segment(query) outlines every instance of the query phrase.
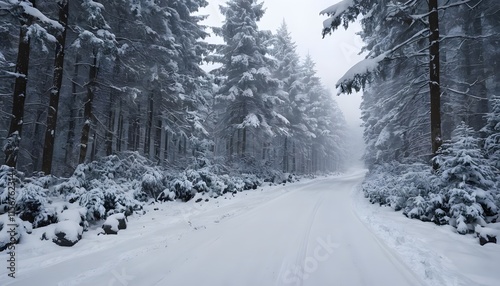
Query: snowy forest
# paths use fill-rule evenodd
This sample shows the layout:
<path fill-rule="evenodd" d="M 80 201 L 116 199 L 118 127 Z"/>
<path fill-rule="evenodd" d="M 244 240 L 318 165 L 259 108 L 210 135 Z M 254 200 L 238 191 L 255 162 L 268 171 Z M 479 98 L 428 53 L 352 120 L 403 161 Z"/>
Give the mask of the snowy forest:
<path fill-rule="evenodd" d="M 353 66 L 337 83 L 340 93 L 349 93 L 363 89 L 362 115 L 366 148 L 364 160 L 370 171 L 363 185 L 364 194 L 374 203 L 389 205 L 397 211 L 401 210 L 408 217 L 433 222 L 439 225 L 450 224 L 462 235 L 499 219 L 500 197 L 500 61 L 500 1 L 490 0 L 440 1 L 379 1 L 345 0 L 326 9 L 322 13 L 328 16 L 324 23 L 324 36 L 342 26 L 346 28 L 353 22 L 360 19 L 362 27 L 361 36 L 365 44 L 366 59 Z"/>
<path fill-rule="evenodd" d="M 257 24 L 266 11 L 258 1 L 229 1 L 220 9 L 225 18 L 221 27 L 207 27 L 202 23 L 206 16 L 199 11 L 209 3 L 203 0 L 34 1 L 0 1 L 0 84 L 1 104 L 0 139 L 3 147 L 0 204 L 9 205 L 8 181 L 16 181 L 16 214 L 35 228 L 57 222 L 59 209 L 53 206 L 53 196 L 83 207 L 87 221 L 96 221 L 116 212 L 133 213 L 147 200 L 190 200 L 198 191 L 217 194 L 255 188 L 265 182 L 278 183 L 296 180 L 294 176 L 341 171 L 346 159 L 345 120 L 331 94 L 316 74 L 314 60 L 309 56 L 300 58 L 285 22 L 273 32 L 259 29 Z M 205 40 L 210 34 L 223 38 L 223 44 L 210 44 Z"/>
<path fill-rule="evenodd" d="M 7 273 L 0 272 L 0 285 L 126 285 L 427 285 L 432 286 L 499 285 L 500 239 L 500 0 L 333 0 L 319 10 L 315 1 L 265 0 L 0 0 L 0 219 L 0 263 L 7 262 Z M 296 22 L 326 45 L 348 46 L 344 41 L 328 41 L 346 30 L 362 41 L 357 60 L 344 69 L 333 46 L 324 57 L 304 47 L 317 45 L 298 31 Z M 359 150 L 351 117 L 360 117 L 365 149 Z M 360 109 L 348 110 L 340 98 L 360 96 Z M 342 69 L 340 78 L 325 80 L 324 66 L 332 74 Z M 267 12 L 272 10 L 273 30 L 263 24 Z M 214 15 L 213 6 L 217 6 L 218 26 L 210 22 Z M 363 166 L 354 166 L 362 153 Z M 309 30 L 312 19 L 318 20 L 315 28 Z"/>

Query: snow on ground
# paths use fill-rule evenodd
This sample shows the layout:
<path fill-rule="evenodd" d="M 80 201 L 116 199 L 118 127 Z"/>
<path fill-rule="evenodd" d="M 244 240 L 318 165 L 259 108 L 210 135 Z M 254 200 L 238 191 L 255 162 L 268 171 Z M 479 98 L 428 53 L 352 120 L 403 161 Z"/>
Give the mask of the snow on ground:
<path fill-rule="evenodd" d="M 479 246 L 475 237 L 455 235 L 451 228 L 406 219 L 401 214 L 369 204 L 356 188 L 363 178 L 364 172 L 357 172 L 350 175 L 304 180 L 298 183 L 262 188 L 212 199 L 199 196 L 187 203 L 171 202 L 149 206 L 146 214 L 129 217 L 128 227 L 115 235 L 97 235 L 102 231 L 99 226 L 91 226 L 88 232 L 83 232 L 83 239 L 71 248 L 60 247 L 49 241 L 42 241 L 38 238 L 52 226 L 33 230 L 33 234 L 16 246 L 16 279 L 8 278 L 4 271 L 0 272 L 0 285 L 142 285 L 316 285 L 385 285 L 499 285 L 500 277 L 494 267 L 500 265 L 500 247 L 496 245 Z M 7 260 L 7 252 L 1 252 L 0 264 Z"/>
<path fill-rule="evenodd" d="M 360 190 L 356 190 L 351 194 L 354 208 L 360 218 L 384 244 L 399 254 L 401 258 L 427 285 L 444 286 L 460 286 L 464 285 L 487 286 L 500 286 L 500 273 L 497 268 L 500 263 L 500 245 L 494 244 L 479 245 L 478 238 L 474 235 L 459 235 L 454 228 L 448 225 L 444 226 L 438 226 L 432 223 L 408 219 L 399 212 L 395 212 L 389 207 L 381 207 L 369 203 Z"/>

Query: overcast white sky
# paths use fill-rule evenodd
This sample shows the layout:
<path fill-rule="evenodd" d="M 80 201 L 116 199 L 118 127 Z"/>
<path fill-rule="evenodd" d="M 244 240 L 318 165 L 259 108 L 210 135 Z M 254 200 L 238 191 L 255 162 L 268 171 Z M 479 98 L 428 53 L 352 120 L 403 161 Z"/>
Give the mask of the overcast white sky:
<path fill-rule="evenodd" d="M 359 29 L 359 25 L 354 25 L 346 31 L 343 28 L 322 39 L 321 31 L 326 17 L 318 15 L 320 11 L 340 1 L 338 0 L 260 0 L 266 9 L 266 13 L 258 26 L 263 30 L 270 30 L 275 32 L 284 19 L 295 42 L 299 53 L 302 58 L 309 53 L 315 62 L 318 75 L 326 86 L 336 95 L 335 82 L 353 65 L 364 57 L 357 55 L 362 46 L 361 39 L 355 34 Z M 360 114 L 359 106 L 361 101 L 361 94 L 352 94 L 336 96 L 335 97 L 347 120 L 356 141 L 361 141 Z M 219 5 L 224 4 L 226 0 L 207 0 L 210 4 L 202 13 L 211 16 L 205 24 L 219 26 L 224 19 L 219 10 Z"/>

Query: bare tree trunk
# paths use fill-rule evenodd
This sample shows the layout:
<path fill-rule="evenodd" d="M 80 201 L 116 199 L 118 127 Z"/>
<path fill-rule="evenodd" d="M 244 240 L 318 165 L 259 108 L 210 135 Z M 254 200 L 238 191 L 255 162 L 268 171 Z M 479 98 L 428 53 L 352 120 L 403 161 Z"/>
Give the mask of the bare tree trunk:
<path fill-rule="evenodd" d="M 242 152 L 241 157 L 245 157 L 246 156 L 247 140 L 247 128 L 245 128 L 247 127 L 243 128 L 242 133 Z"/>
<path fill-rule="evenodd" d="M 285 136 L 284 141 L 284 147 L 282 161 L 283 159 L 283 164 L 282 169 L 283 167 L 283 172 L 287 172 L 288 170 L 288 155 L 287 157 L 288 149 L 288 137 Z"/>
<path fill-rule="evenodd" d="M 77 89 L 78 85 L 76 83 L 78 77 L 79 69 L 79 65 L 81 60 L 81 56 L 78 52 L 75 57 L 75 62 L 73 75 L 72 92 L 69 110 L 70 111 L 69 118 L 68 134 L 66 144 L 65 160 L 66 164 L 70 164 L 73 157 L 73 151 L 75 138 L 76 118 L 76 107 L 75 109 L 77 94 Z"/>
<path fill-rule="evenodd" d="M 97 151 L 97 133 L 98 132 L 94 131 L 92 143 L 92 148 L 90 154 L 90 160 L 91 162 L 95 160 L 96 155 Z"/>
<path fill-rule="evenodd" d="M 80 147 L 79 164 L 84 163 L 85 161 L 87 150 L 92 119 L 92 105 L 95 94 L 97 75 L 98 71 L 97 64 L 97 55 L 95 51 L 93 57 L 93 62 L 90 66 L 89 71 L 89 82 L 87 85 L 87 96 L 84 108 L 84 124 L 82 130 L 81 138 L 80 143 Z"/>
<path fill-rule="evenodd" d="M 22 132 L 26 94 L 29 64 L 30 50 L 30 40 L 27 34 L 33 20 L 31 16 L 24 14 L 20 18 L 20 30 L 18 52 L 15 73 L 17 74 L 15 82 L 13 97 L 12 116 L 9 129 L 8 142 L 6 148 L 4 148 L 5 158 L 5 164 L 11 167 L 16 167 L 20 141 Z M 35 6 L 35 0 L 30 0 L 33 6 Z"/>
<path fill-rule="evenodd" d="M 113 151 L 113 142 L 114 124 L 115 126 L 114 118 L 115 116 L 113 108 L 113 93 L 111 93 L 110 96 L 109 100 L 110 100 L 109 104 L 108 117 L 109 117 L 108 122 L 108 126 L 106 132 L 106 140 L 105 144 L 106 148 L 106 156 L 112 155 Z"/>
<path fill-rule="evenodd" d="M 122 104 L 122 100 L 120 100 L 118 115 L 118 121 L 117 134 L 116 147 L 117 152 L 121 152 L 122 151 L 122 147 L 124 128 L 124 122 Z"/>
<path fill-rule="evenodd" d="M 484 62 L 484 46 L 483 39 L 480 38 L 474 41 L 472 45 L 472 53 L 466 57 L 470 57 L 470 59 L 475 67 L 474 72 L 475 78 L 469 78 L 476 82 L 476 88 L 474 89 L 474 94 L 477 98 L 474 103 L 472 113 L 473 111 L 471 125 L 475 130 L 479 130 L 486 125 L 486 120 L 485 115 L 489 112 L 486 82 L 487 75 L 485 75 Z M 477 6 L 471 13 L 473 16 L 470 35 L 483 35 L 483 26 L 481 12 Z"/>
<path fill-rule="evenodd" d="M 150 156 L 150 147 L 152 131 L 153 121 L 153 113 L 154 103 L 153 96 L 153 92 L 152 90 L 149 94 L 148 103 L 148 107 L 147 120 L 145 133 L 144 150 L 144 155 L 149 158 L 152 159 Z"/>
<path fill-rule="evenodd" d="M 45 138 L 43 151 L 42 170 L 45 174 L 51 174 L 52 170 L 52 164 L 54 149 L 55 134 L 57 126 L 57 118 L 60 94 L 62 84 L 64 63 L 65 51 L 66 33 L 68 22 L 69 5 L 67 0 L 58 2 L 59 10 L 59 23 L 63 26 L 63 30 L 58 32 L 56 36 L 56 52 L 54 64 L 54 69 L 53 86 L 50 95 L 50 99 L 47 120 L 47 126 L 45 134 Z"/>
<path fill-rule="evenodd" d="M 161 151 L 162 133 L 162 120 L 158 119 L 155 128 L 154 153 L 155 159 L 155 160 L 160 161 L 161 159 Z"/>
<path fill-rule="evenodd" d="M 439 23 L 438 0 L 429 0 L 428 4 L 429 8 L 429 22 L 430 34 L 429 38 L 430 46 L 429 51 L 430 61 L 429 66 L 430 76 L 429 80 L 430 92 L 431 116 L 431 133 L 432 155 L 434 157 L 442 143 L 441 126 L 441 106 L 440 69 L 440 60 L 439 31 Z M 439 167 L 434 164 L 434 168 Z"/>

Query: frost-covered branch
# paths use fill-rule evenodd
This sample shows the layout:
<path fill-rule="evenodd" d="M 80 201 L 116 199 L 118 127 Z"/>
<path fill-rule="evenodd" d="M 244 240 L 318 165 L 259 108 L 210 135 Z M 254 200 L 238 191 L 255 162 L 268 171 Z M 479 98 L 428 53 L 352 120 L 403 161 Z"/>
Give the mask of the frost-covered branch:
<path fill-rule="evenodd" d="M 347 71 L 342 78 L 340 78 L 336 84 L 337 87 L 340 87 L 340 93 L 352 93 L 352 89 L 358 91 L 362 89 L 366 84 L 368 80 L 369 75 L 378 69 L 379 63 L 387 57 L 388 53 L 384 53 L 374 58 L 365 59 L 356 64 Z"/>
<path fill-rule="evenodd" d="M 420 39 L 422 35 L 429 31 L 428 29 L 424 29 L 419 32 L 415 34 L 402 43 L 397 45 L 391 49 L 385 52 L 374 58 L 365 59 L 361 61 L 348 70 L 345 74 L 335 85 L 340 88 L 339 94 L 342 93 L 352 93 L 352 90 L 358 91 L 362 89 L 366 84 L 369 78 L 370 74 L 377 70 L 380 62 L 388 58 L 391 54 L 405 46 L 415 41 Z"/>
<path fill-rule="evenodd" d="M 330 17 L 323 22 L 323 37 L 337 29 L 341 24 L 347 29 L 350 22 L 354 22 L 358 16 L 362 13 L 357 4 L 356 6 L 355 0 L 344 0 L 327 8 L 320 12 L 320 15 L 326 15 Z"/>

